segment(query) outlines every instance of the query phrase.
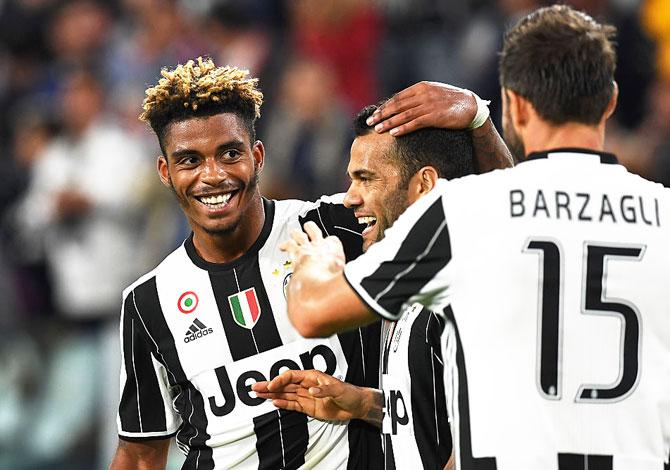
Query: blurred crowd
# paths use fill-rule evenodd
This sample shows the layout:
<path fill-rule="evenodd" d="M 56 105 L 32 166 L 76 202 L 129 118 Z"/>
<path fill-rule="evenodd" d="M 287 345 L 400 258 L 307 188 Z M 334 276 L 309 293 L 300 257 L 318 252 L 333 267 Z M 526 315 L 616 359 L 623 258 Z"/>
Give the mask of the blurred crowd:
<path fill-rule="evenodd" d="M 494 120 L 500 128 L 500 103 L 496 60 L 505 28 L 528 11 L 547 3 L 533 0 L 0 0 L 0 247 L 0 447 L 0 469 L 105 469 L 115 448 L 119 366 L 118 321 L 122 289 L 178 245 L 189 232 L 170 193 L 160 186 L 154 167 L 159 150 L 153 134 L 137 120 L 145 88 L 158 80 L 160 69 L 201 55 L 248 69 L 259 78 L 266 99 L 258 130 L 268 152 L 261 186 L 268 197 L 309 199 L 347 189 L 345 170 L 351 140 L 350 119 L 361 108 L 420 80 L 437 80 L 472 89 L 491 102 Z M 581 0 L 566 2 L 618 27 L 620 105 L 608 129 L 607 145 L 631 171 L 670 186 L 670 2 L 666 0 Z"/>

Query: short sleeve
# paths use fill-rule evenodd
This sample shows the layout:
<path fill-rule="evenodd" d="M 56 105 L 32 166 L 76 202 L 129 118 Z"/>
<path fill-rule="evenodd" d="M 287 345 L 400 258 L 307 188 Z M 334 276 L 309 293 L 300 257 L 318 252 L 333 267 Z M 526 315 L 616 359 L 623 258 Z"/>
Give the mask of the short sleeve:
<path fill-rule="evenodd" d="M 444 270 L 451 259 L 451 247 L 443 203 L 441 185 L 409 207 L 390 228 L 386 230 L 384 239 L 372 245 L 366 253 L 345 266 L 345 278 L 364 303 L 382 317 L 391 320 L 399 320 L 404 304 L 418 302 L 432 309 L 438 308 L 449 286 L 449 280 Z"/>
<path fill-rule="evenodd" d="M 121 396 L 117 420 L 119 437 L 127 440 L 168 438 L 175 434 L 181 424 L 181 419 L 172 406 L 174 398 L 165 367 L 154 355 L 155 348 L 137 313 L 134 300 L 134 292 L 130 291 L 124 299 L 121 318 L 122 362 L 121 366 L 120 387 Z"/>

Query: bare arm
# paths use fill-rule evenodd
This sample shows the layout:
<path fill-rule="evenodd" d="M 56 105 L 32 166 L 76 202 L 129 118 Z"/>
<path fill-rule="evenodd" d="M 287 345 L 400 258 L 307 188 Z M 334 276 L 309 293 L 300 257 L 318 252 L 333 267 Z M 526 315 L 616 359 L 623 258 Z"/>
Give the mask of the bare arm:
<path fill-rule="evenodd" d="M 341 243 L 336 237 L 328 237 L 324 239 L 318 226 L 312 222 L 307 222 L 304 226 L 305 232 L 295 230 L 291 235 L 292 239 L 283 243 L 279 248 L 290 254 L 294 267 L 293 275 L 287 289 L 288 315 L 290 320 L 301 335 L 305 337 L 326 337 L 338 332 L 372 323 L 379 319 L 361 300 L 343 277 L 344 255 Z"/>
<path fill-rule="evenodd" d="M 164 470 L 166 466 L 169 447 L 171 440 L 167 439 L 156 440 L 137 442 L 126 441 L 121 439 L 119 443 L 114 457 L 109 470 Z"/>
<path fill-rule="evenodd" d="M 430 127 L 454 129 L 467 129 L 477 113 L 477 105 L 473 93 L 468 90 L 437 82 L 428 82 L 424 81 L 411 86 L 396 94 L 377 110 L 368 120 L 368 125 L 374 125 L 377 132 L 390 131 L 391 135 L 400 136 L 422 128 Z M 513 167 L 513 157 L 489 118 L 484 125 L 472 131 L 475 159 L 475 167 L 482 173 L 498 168 Z"/>
<path fill-rule="evenodd" d="M 455 464 L 454 453 L 452 449 L 452 453 L 447 463 L 444 468 L 444 470 L 455 470 Z"/>
<path fill-rule="evenodd" d="M 475 157 L 475 167 L 479 174 L 497 169 L 501 169 L 514 166 L 514 161 L 512 155 L 489 117 L 482 126 L 471 131 L 472 138 Z"/>
<path fill-rule="evenodd" d="M 259 397 L 273 400 L 273 404 L 279 408 L 301 412 L 318 419 L 327 420 L 343 421 L 353 419 L 361 419 L 381 429 L 383 414 L 383 395 L 380 390 L 356 386 L 339 380 L 318 370 L 290 370 L 281 374 L 269 382 L 257 382 L 251 386 Z"/>

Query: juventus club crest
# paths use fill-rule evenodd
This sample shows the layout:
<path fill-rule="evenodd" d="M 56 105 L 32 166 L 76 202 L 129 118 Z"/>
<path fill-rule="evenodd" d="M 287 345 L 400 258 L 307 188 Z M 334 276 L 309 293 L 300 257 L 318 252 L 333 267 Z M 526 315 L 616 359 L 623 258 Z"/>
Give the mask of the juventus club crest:
<path fill-rule="evenodd" d="M 239 326 L 249 329 L 253 328 L 261 315 L 260 307 L 256 293 L 255 288 L 252 287 L 236 294 L 230 295 L 228 299 L 232 314 L 235 321 Z"/>

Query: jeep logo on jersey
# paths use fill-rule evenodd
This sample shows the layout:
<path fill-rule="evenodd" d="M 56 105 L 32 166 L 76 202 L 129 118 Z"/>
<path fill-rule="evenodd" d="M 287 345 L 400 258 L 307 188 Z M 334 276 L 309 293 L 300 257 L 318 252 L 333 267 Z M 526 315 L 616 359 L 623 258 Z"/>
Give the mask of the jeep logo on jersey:
<path fill-rule="evenodd" d="M 261 314 L 259 302 L 254 288 L 253 287 L 240 292 L 240 293 L 229 296 L 228 299 L 235 322 L 240 326 L 249 329 L 253 328 Z"/>
<path fill-rule="evenodd" d="M 301 370 L 318 369 L 330 375 L 335 374 L 337 367 L 337 359 L 334 352 L 327 346 L 323 344 L 318 344 L 311 349 L 300 354 L 292 359 L 286 358 L 279 359 L 271 365 L 265 374 L 258 370 L 247 370 L 233 375 L 231 379 L 225 366 L 217 367 L 215 371 L 223 398 L 223 404 L 219 405 L 215 396 L 208 397 L 209 404 L 213 414 L 219 417 L 226 416 L 234 410 L 236 405 L 236 396 L 246 406 L 259 406 L 267 401 L 262 398 L 256 397 L 251 390 L 252 383 L 273 379 L 282 372 L 288 369 L 295 370 Z"/>
<path fill-rule="evenodd" d="M 182 313 L 187 314 L 192 312 L 196 309 L 199 300 L 197 295 L 191 291 L 187 291 L 180 296 L 178 300 L 178 308 Z"/>
<path fill-rule="evenodd" d="M 409 422 L 409 417 L 408 412 L 402 393 L 397 390 L 391 390 L 384 394 L 386 395 L 385 414 L 383 420 L 382 427 L 383 433 L 395 435 L 398 433 L 398 425 L 407 425 Z"/>

